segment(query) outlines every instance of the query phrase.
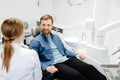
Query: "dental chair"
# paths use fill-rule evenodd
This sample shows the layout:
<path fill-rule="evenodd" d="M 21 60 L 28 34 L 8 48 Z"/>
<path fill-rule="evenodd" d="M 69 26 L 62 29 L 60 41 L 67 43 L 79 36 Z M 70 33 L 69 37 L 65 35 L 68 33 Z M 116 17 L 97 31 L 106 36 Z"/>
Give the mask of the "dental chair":
<path fill-rule="evenodd" d="M 31 33 L 27 31 L 29 27 L 28 22 L 24 22 L 24 30 L 25 28 L 24 33 L 25 33 L 24 36 L 24 44 L 28 46 L 29 46 L 28 39 L 30 36 L 31 38 Z"/>
<path fill-rule="evenodd" d="M 104 71 L 103 72 L 103 68 L 101 68 L 102 63 L 101 63 L 97 61 L 91 57 L 87 55 L 86 56 L 83 52 L 83 54 L 85 57 L 85 59 L 83 61 L 87 63 L 89 63 L 95 66 L 102 74 L 106 75 Z M 40 32 L 40 30 L 39 26 L 35 26 L 37 27 L 32 27 L 31 29 L 32 35 L 33 37 L 37 36 Z M 63 30 L 57 29 L 55 26 L 52 30 L 56 31 L 56 29 L 58 33 L 59 32 L 63 33 Z M 67 48 L 74 52 L 77 53 L 81 53 L 79 51 L 75 49 L 71 49 L 70 47 Z M 49 73 L 43 72 L 43 77 L 47 74 Z M 53 80 L 62 80 L 59 78 L 55 79 Z M 66 43 L 65 42 L 66 49 L 67 47 Z M 45 80 L 50 80 L 48 79 L 42 79 Z"/>
<path fill-rule="evenodd" d="M 40 27 L 38 26 L 34 27 L 32 27 L 31 30 L 32 33 L 30 34 L 34 37 L 37 36 L 40 32 Z M 53 26 L 52 30 L 62 33 L 63 33 L 63 30 L 54 26 Z M 43 79 L 41 80 L 51 80 L 47 78 L 46 75 L 50 73 L 44 72 L 43 73 Z M 56 80 L 63 80 L 59 78 L 58 78 L 53 79 Z"/>

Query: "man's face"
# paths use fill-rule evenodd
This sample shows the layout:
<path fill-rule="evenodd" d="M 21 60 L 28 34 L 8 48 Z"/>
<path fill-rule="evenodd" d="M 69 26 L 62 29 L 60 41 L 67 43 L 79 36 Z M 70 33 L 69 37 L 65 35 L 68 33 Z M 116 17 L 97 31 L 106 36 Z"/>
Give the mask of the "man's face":
<path fill-rule="evenodd" d="M 42 33 L 47 36 L 48 35 L 49 35 L 52 29 L 53 24 L 52 23 L 51 19 L 47 19 L 49 20 L 42 20 L 40 25 Z"/>

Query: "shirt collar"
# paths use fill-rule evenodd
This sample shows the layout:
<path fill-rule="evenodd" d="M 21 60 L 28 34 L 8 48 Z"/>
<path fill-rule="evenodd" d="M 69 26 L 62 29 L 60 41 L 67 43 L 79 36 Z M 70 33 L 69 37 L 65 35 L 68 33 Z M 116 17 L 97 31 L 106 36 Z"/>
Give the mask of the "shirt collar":
<path fill-rule="evenodd" d="M 11 44 L 13 48 L 20 48 L 22 46 L 18 43 L 13 43 Z"/>

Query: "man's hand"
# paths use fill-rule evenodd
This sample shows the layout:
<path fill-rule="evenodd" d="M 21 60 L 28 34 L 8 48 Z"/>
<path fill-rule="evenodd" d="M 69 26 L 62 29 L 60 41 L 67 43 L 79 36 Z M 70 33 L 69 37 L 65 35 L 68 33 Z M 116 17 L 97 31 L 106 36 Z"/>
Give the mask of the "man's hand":
<path fill-rule="evenodd" d="M 58 69 L 54 66 L 48 66 L 46 69 L 46 71 L 50 73 L 54 73 L 58 71 Z"/>
<path fill-rule="evenodd" d="M 77 59 L 82 60 L 85 58 L 84 55 L 80 54 L 77 54 L 76 57 Z"/>

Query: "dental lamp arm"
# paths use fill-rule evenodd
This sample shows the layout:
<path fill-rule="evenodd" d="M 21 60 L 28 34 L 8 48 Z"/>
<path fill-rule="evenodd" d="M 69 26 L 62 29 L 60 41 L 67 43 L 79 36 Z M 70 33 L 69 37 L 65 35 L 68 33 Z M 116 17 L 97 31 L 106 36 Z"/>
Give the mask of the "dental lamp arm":
<path fill-rule="evenodd" d="M 118 27 L 120 27 L 120 21 L 116 21 L 114 22 L 113 22 L 104 26 L 99 28 L 97 32 L 97 45 L 100 47 L 104 47 L 104 40 L 106 32 L 107 32 L 114 29 Z"/>

